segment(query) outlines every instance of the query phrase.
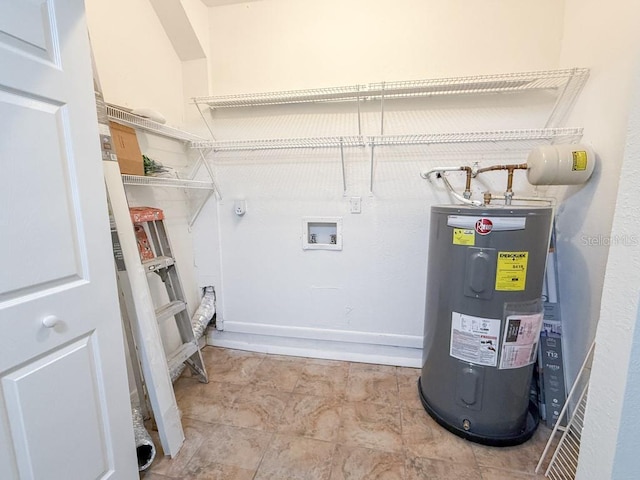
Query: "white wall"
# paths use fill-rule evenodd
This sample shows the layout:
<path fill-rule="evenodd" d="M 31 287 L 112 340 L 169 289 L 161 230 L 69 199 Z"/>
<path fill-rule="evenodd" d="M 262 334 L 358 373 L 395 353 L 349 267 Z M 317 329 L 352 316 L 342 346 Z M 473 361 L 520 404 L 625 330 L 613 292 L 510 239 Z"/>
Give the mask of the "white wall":
<path fill-rule="evenodd" d="M 502 0 L 348 0 L 271 0 L 210 8 L 211 28 L 212 94 L 281 90 L 335 85 L 474 74 L 546 69 L 557 66 L 562 29 L 563 3 L 552 0 L 535 1 L 519 0 L 506 2 Z"/>
<path fill-rule="evenodd" d="M 640 366 L 640 327 L 638 329 L 640 284 L 640 228 L 637 221 L 640 216 L 640 200 L 638 196 L 640 141 L 640 66 L 634 61 L 635 66 L 632 85 L 634 93 L 629 100 L 630 116 L 628 125 L 617 132 L 626 136 L 626 146 L 622 154 L 622 173 L 616 201 L 611 238 L 619 241 L 612 244 L 609 250 L 599 322 L 596 335 L 596 349 L 591 377 L 580 460 L 579 479 L 593 479 L 609 478 L 617 480 L 637 478 L 640 465 L 637 449 L 637 432 L 640 425 L 640 412 L 637 407 L 640 400 L 639 378 Z"/>
<path fill-rule="evenodd" d="M 632 88 L 633 69 L 640 55 L 640 34 L 634 21 L 640 14 L 640 5 L 634 0 L 617 1 L 605 4 L 596 0 L 567 0 L 561 59 L 561 66 L 583 65 L 591 68 L 590 78 L 568 122 L 585 127 L 583 141 L 592 144 L 599 157 L 600 163 L 591 181 L 583 187 L 568 189 L 558 213 L 558 260 L 565 341 L 567 374 L 568 383 L 572 382 L 594 337 L 600 310 L 600 302 L 608 251 L 612 220 L 623 155 Z"/>
<path fill-rule="evenodd" d="M 347 192 L 343 193 L 339 150 L 217 154 L 213 165 L 223 197 L 215 213 L 210 205 L 195 230 L 199 280 L 219 283 L 218 319 L 225 329 L 209 340 L 232 346 L 391 363 L 421 365 L 429 206 L 450 201 L 441 187 L 431 188 L 418 173 L 442 162 L 448 164 L 471 163 L 472 158 L 429 155 L 425 148 L 379 149 L 375 165 L 374 194 L 369 193 L 369 149 L 349 149 L 345 157 Z M 374 1 L 324 2 L 275 0 L 211 8 L 211 94 L 280 90 L 375 81 L 547 69 L 556 68 L 559 60 L 563 5 L 557 2 Z M 388 105 L 386 133 L 411 133 L 539 127 L 545 125 L 539 111 L 540 99 L 523 96 L 514 100 L 523 110 L 513 113 L 512 98 L 469 99 L 453 105 L 436 100 Z M 211 116 L 217 138 L 265 138 L 357 134 L 354 110 L 344 106 L 308 105 L 231 111 L 217 110 Z M 302 218 L 306 216 L 343 217 L 343 251 L 302 251 Z M 379 126 L 374 104 L 364 111 L 364 133 L 375 134 Z M 233 214 L 233 200 L 246 199 L 249 211 L 242 218 Z M 362 197 L 362 214 L 350 214 L 348 207 L 350 196 Z M 504 191 L 503 177 L 489 177 L 487 186 Z M 219 232 L 208 221 L 217 216 Z M 438 113 L 424 116 L 424 106 Z M 477 111 L 490 112 L 479 120 Z M 476 158 L 486 165 L 492 158 Z"/>
<path fill-rule="evenodd" d="M 613 473 L 612 478 L 619 479 L 634 479 L 640 469 L 639 459 L 637 453 L 637 432 L 640 427 L 640 412 L 637 407 L 640 397 L 640 328 L 636 328 L 640 320 L 640 309 L 636 314 L 633 342 L 630 346 L 630 358 L 623 398 L 622 409 L 616 442 L 617 447 L 613 461 Z M 592 468 L 587 462 L 584 467 L 587 471 Z M 594 412 L 594 415 L 601 415 L 605 412 Z M 603 383 L 604 388 L 601 392 L 608 387 Z M 594 449 L 584 449 L 588 452 Z"/>
<path fill-rule="evenodd" d="M 184 111 L 181 64 L 157 16 L 148 0 L 113 0 L 108 2 L 97 0 L 86 0 L 87 19 L 96 64 L 106 101 L 128 108 L 152 108 L 164 115 L 168 124 L 179 127 L 184 124 Z"/>

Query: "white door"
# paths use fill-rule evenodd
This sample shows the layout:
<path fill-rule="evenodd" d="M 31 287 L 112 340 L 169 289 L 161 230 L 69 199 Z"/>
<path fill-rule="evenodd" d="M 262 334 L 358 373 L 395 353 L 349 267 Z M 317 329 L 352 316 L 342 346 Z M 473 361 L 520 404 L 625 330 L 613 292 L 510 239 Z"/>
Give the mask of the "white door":
<path fill-rule="evenodd" d="M 0 0 L 0 479 L 40 479 L 65 480 L 137 478 L 137 464 L 133 439 L 126 372 L 97 126 L 88 38 L 82 0 Z"/>

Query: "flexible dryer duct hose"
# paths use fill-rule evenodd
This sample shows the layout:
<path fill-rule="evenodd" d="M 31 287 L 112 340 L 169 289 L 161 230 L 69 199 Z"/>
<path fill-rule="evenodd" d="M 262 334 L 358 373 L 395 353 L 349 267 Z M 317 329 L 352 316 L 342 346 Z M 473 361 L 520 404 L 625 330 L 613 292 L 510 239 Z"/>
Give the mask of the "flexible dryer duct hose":
<path fill-rule="evenodd" d="M 191 323 L 195 339 L 197 341 L 202 337 L 215 312 L 215 292 L 213 286 L 207 286 L 204 290 L 205 292 L 200 305 L 192 317 Z M 174 370 L 169 372 L 170 374 L 171 381 L 174 382 L 180 377 L 185 368 L 185 364 L 179 364 Z"/>
<path fill-rule="evenodd" d="M 207 286 L 199 308 L 197 309 L 192 318 L 192 326 L 195 339 L 198 340 L 203 335 L 206 328 L 212 319 L 215 312 L 215 292 L 213 286 Z"/>
<path fill-rule="evenodd" d="M 140 406 L 132 403 L 132 413 L 134 434 L 139 471 L 144 471 L 151 465 L 156 455 L 156 448 L 149 433 L 145 428 Z"/>

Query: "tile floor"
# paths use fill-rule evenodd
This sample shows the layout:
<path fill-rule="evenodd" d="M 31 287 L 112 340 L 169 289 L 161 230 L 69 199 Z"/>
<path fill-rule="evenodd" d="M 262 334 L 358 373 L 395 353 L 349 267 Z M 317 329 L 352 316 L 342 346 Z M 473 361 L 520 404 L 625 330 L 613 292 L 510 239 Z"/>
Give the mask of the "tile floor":
<path fill-rule="evenodd" d="M 415 480 L 419 479 L 494 480 L 530 480 L 543 477 L 533 473 L 550 431 L 541 426 L 532 440 L 521 446 L 505 448 L 484 447 L 461 439 L 437 425 L 425 412 L 419 400 L 416 383 L 420 373 L 418 369 L 269 355 L 206 346 L 203 352 L 210 380 L 206 385 L 185 375 L 175 383 L 176 397 L 183 416 L 186 442 L 175 460 L 164 457 L 158 442 L 158 455 L 152 466 L 141 478 L 145 480 L 360 480 Z"/>

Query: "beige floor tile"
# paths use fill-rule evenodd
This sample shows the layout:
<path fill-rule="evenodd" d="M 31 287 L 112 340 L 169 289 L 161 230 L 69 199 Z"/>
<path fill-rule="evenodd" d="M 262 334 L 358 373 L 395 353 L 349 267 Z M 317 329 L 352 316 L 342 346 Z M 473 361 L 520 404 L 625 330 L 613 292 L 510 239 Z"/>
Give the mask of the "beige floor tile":
<path fill-rule="evenodd" d="M 434 421 L 423 408 L 418 409 L 402 408 L 402 437 L 406 451 L 413 456 L 461 463 L 475 467 L 476 463 L 471 443 L 449 432 Z"/>
<path fill-rule="evenodd" d="M 253 380 L 256 369 L 262 362 L 265 358 L 265 354 L 257 354 L 257 353 L 223 349 L 215 347 L 206 347 L 202 351 L 204 361 L 210 381 L 233 383 L 245 385 L 249 383 Z"/>
<path fill-rule="evenodd" d="M 236 384 L 211 381 L 207 384 L 199 383 L 196 379 L 188 378 L 185 379 L 181 378 L 175 385 L 174 390 L 176 394 L 178 406 L 183 416 L 211 423 L 220 423 L 226 414 L 232 407 L 233 403 L 245 386 Z"/>
<path fill-rule="evenodd" d="M 398 384 L 395 370 L 364 368 L 357 364 L 352 364 L 350 368 L 348 380 L 346 388 L 346 400 L 352 402 L 364 402 L 377 403 L 387 405 L 391 404 L 397 405 L 399 401 Z"/>
<path fill-rule="evenodd" d="M 340 423 L 341 401 L 333 398 L 305 395 L 292 395 L 281 418 L 277 432 L 328 441 L 336 442 Z"/>
<path fill-rule="evenodd" d="M 187 418 L 183 418 L 182 423 L 185 436 L 185 440 L 177 456 L 172 459 L 163 453 L 157 431 L 150 432 L 156 446 L 156 457 L 149 469 L 145 480 L 155 480 L 151 474 L 163 475 L 168 477 L 183 478 L 186 466 L 195 454 L 212 433 L 215 426 L 203 422 Z"/>
<path fill-rule="evenodd" d="M 164 457 L 154 432 L 158 453 L 152 467 L 140 477 L 144 480 L 391 480 L 533 480 L 544 479 L 532 473 L 551 431 L 541 425 L 532 440 L 521 446 L 502 448 L 482 446 L 459 438 L 437 424 L 425 411 L 419 399 L 417 381 L 421 369 L 270 355 L 208 347 L 203 350 L 210 379 L 210 384 L 202 384 L 186 373 L 174 384 L 176 398 L 183 417 L 186 441 L 178 456 L 172 460 Z"/>
<path fill-rule="evenodd" d="M 506 470 L 501 470 L 496 468 L 486 467 L 480 467 L 480 471 L 482 475 L 482 480 L 541 480 L 545 479 L 544 475 L 540 475 L 520 473 L 512 471 Z"/>
<path fill-rule="evenodd" d="M 179 480 L 175 478 L 177 477 L 170 477 L 163 475 L 147 472 L 148 473 L 141 472 L 140 475 L 140 480 Z"/>
<path fill-rule="evenodd" d="M 191 472 L 204 472 L 211 466 L 220 464 L 252 471 L 256 470 L 272 438 L 271 433 L 251 429 L 239 428 L 223 425 L 214 425 L 208 437 L 188 463 L 186 469 Z"/>
<path fill-rule="evenodd" d="M 273 359 L 269 356 L 257 367 L 254 373 L 254 377 L 252 383 L 257 386 L 275 389 L 287 392 L 292 392 L 297 383 L 304 366 L 304 362 L 297 362 Z"/>
<path fill-rule="evenodd" d="M 397 372 L 398 385 L 400 405 L 403 407 L 413 408 L 418 409 L 423 408 L 419 397 L 418 388 L 418 380 L 422 370 L 414 368 L 398 367 Z"/>
<path fill-rule="evenodd" d="M 283 361 L 287 361 L 302 364 L 306 363 L 308 359 L 305 357 L 287 355 L 269 354 L 265 357 L 273 360 Z"/>
<path fill-rule="evenodd" d="M 196 464 L 194 464 L 189 466 L 182 480 L 252 480 L 255 474 L 255 470 L 244 469 L 236 466 L 220 464 L 221 463 L 204 463 Z"/>
<path fill-rule="evenodd" d="M 352 362 L 349 363 L 350 369 L 350 373 L 356 374 L 359 372 L 372 371 L 382 373 L 391 374 L 395 374 L 397 367 L 393 366 L 365 363 L 358 363 Z"/>
<path fill-rule="evenodd" d="M 400 410 L 397 405 L 387 405 L 359 402 L 350 402 L 344 404 L 342 408 L 341 423 L 338 439 L 339 444 L 376 449 L 391 452 L 401 452 L 403 447 L 402 443 Z"/>
<path fill-rule="evenodd" d="M 305 361 L 308 364 L 313 364 L 329 366 L 344 366 L 348 368 L 351 362 L 337 360 L 333 360 L 320 358 L 306 358 Z"/>
<path fill-rule="evenodd" d="M 406 480 L 482 480 L 480 472 L 476 466 L 449 462 L 439 460 L 408 456 L 406 462 Z"/>
<path fill-rule="evenodd" d="M 256 473 L 255 480 L 329 480 L 332 460 L 335 444 L 327 442 L 295 436 L 277 434 L 272 440 Z"/>
<path fill-rule="evenodd" d="M 509 470 L 522 473 L 533 474 L 550 432 L 547 428 L 542 427 L 537 430 L 532 439 L 519 446 L 509 447 L 492 447 L 476 444 L 472 444 L 472 448 L 479 466 L 487 467 L 491 467 L 504 470 Z"/>
<path fill-rule="evenodd" d="M 272 432 L 276 430 L 291 394 L 277 390 L 253 385 L 246 385 L 236 397 L 232 405 L 226 410 L 220 420 L 221 423 L 238 427 L 251 428 L 259 430 Z"/>
<path fill-rule="evenodd" d="M 325 363 L 308 362 L 304 365 L 293 392 L 297 394 L 301 394 L 323 396 L 339 398 L 344 398 L 345 394 L 349 370 L 349 364 L 341 362 L 330 362 L 324 361 Z"/>
<path fill-rule="evenodd" d="M 350 447 L 338 445 L 334 456 L 331 475 L 331 480 L 404 480 L 405 461 L 403 454 L 384 452 L 377 450 L 355 447 Z"/>

